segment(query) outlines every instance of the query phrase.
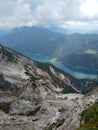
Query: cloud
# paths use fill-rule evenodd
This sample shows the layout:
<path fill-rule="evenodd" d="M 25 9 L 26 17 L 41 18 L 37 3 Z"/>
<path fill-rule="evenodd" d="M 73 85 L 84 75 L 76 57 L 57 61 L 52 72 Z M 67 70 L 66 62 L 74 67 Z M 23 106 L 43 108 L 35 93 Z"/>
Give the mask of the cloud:
<path fill-rule="evenodd" d="M 0 22 L 0 26 L 1 24 L 3 27 L 5 22 L 5 26 L 13 26 L 11 27 L 16 26 L 20 26 L 24 24 L 24 26 L 27 22 L 28 24 L 28 21 L 32 20 L 32 10 L 30 8 L 30 4 L 28 3 L 24 3 L 24 2 L 23 0 L 19 0 L 15 1 L 9 0 L 10 1 L 6 3 L 6 0 L 4 0 L 2 3 L 2 9 L 0 10 L 3 10 L 2 15 L 0 12 L 0 20 L 1 18 Z M 4 11 L 3 8 L 5 7 L 6 7 Z"/>
<path fill-rule="evenodd" d="M 62 17 L 60 13 L 61 13 L 62 5 L 63 5 L 63 1 L 61 0 L 60 1 L 56 0 L 52 1 L 54 0 L 46 0 L 42 5 L 38 5 L 35 11 L 35 13 L 37 17 L 35 18 L 40 19 L 42 20 L 43 18 L 47 20 L 55 21 L 61 19 Z"/>
<path fill-rule="evenodd" d="M 0 27 L 10 27 L 26 25 L 28 26 L 37 25 L 48 26 L 52 26 L 64 28 L 71 28 L 73 29 L 78 28 L 76 29 L 84 28 L 87 26 L 88 28 L 92 28 L 92 26 L 98 28 L 98 23 L 96 22 L 98 19 L 98 14 L 92 16 L 88 15 L 82 11 L 81 12 L 81 7 L 84 8 L 81 6 L 87 6 L 87 3 L 89 0 L 3 0 L 0 4 Z M 98 1 L 96 0 L 94 0 L 94 1 Z M 92 0 L 90 0 L 91 2 Z"/>
<path fill-rule="evenodd" d="M 15 16 L 15 17 L 17 21 L 17 17 L 19 21 L 23 21 L 24 22 L 29 20 L 32 19 L 32 15 L 30 7 L 30 4 L 25 3 L 24 4 L 22 0 L 18 0 L 17 3 L 17 4 L 13 12 L 13 13 Z"/>

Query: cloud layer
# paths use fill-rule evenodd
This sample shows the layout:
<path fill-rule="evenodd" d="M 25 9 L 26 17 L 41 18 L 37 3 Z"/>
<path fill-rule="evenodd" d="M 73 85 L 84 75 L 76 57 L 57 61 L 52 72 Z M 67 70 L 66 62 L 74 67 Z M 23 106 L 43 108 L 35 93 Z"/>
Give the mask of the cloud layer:
<path fill-rule="evenodd" d="M 96 9 L 98 5 L 98 0 L 3 0 L 4 1 L 0 2 L 0 27 L 10 27 L 28 25 L 26 26 L 36 25 L 49 26 L 53 26 L 62 28 L 77 29 L 77 30 L 80 29 L 84 30 L 88 28 L 90 30 L 98 28 L 98 12 L 96 11 L 94 15 L 87 15 L 87 14 L 90 9 L 86 8 L 86 7 L 90 4 L 86 2 L 90 1 L 92 5 L 92 2 L 94 1 L 96 4 Z M 85 10 L 83 10 L 84 8 L 85 6 Z"/>

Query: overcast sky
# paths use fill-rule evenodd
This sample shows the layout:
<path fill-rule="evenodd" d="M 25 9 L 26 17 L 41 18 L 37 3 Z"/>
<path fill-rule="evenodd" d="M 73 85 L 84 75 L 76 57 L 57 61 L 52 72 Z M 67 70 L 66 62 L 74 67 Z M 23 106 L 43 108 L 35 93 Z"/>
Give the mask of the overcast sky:
<path fill-rule="evenodd" d="M 26 26 L 39 25 L 48 27 L 52 26 L 53 27 L 58 27 L 68 29 L 79 30 L 83 31 L 86 30 L 91 31 L 98 30 L 98 0 L 0 0 L 0 28 L 12 27 L 19 26 L 28 25 Z"/>

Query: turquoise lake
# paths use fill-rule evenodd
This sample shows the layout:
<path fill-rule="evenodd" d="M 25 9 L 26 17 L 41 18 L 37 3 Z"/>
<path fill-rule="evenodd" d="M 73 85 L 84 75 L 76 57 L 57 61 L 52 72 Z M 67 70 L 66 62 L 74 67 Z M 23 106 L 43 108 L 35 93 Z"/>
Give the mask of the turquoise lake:
<path fill-rule="evenodd" d="M 31 54 L 26 54 L 27 56 L 33 60 L 44 63 L 50 63 L 56 67 L 64 71 L 65 72 L 66 72 L 76 78 L 81 79 L 96 79 L 98 74 L 98 71 L 93 69 L 84 68 L 80 68 L 72 67 L 61 62 L 51 62 L 49 57 L 39 55 Z"/>

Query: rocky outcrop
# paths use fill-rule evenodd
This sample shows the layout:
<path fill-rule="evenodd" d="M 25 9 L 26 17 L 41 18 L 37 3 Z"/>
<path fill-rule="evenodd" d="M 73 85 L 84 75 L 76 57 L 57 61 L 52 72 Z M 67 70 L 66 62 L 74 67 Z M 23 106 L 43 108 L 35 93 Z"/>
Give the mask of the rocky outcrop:
<path fill-rule="evenodd" d="M 30 116 L 35 114 L 39 111 L 41 106 L 40 105 L 36 105 L 29 101 L 23 100 L 17 100 L 13 102 L 10 106 L 9 114 L 10 113 L 12 115 L 25 115 Z"/>

